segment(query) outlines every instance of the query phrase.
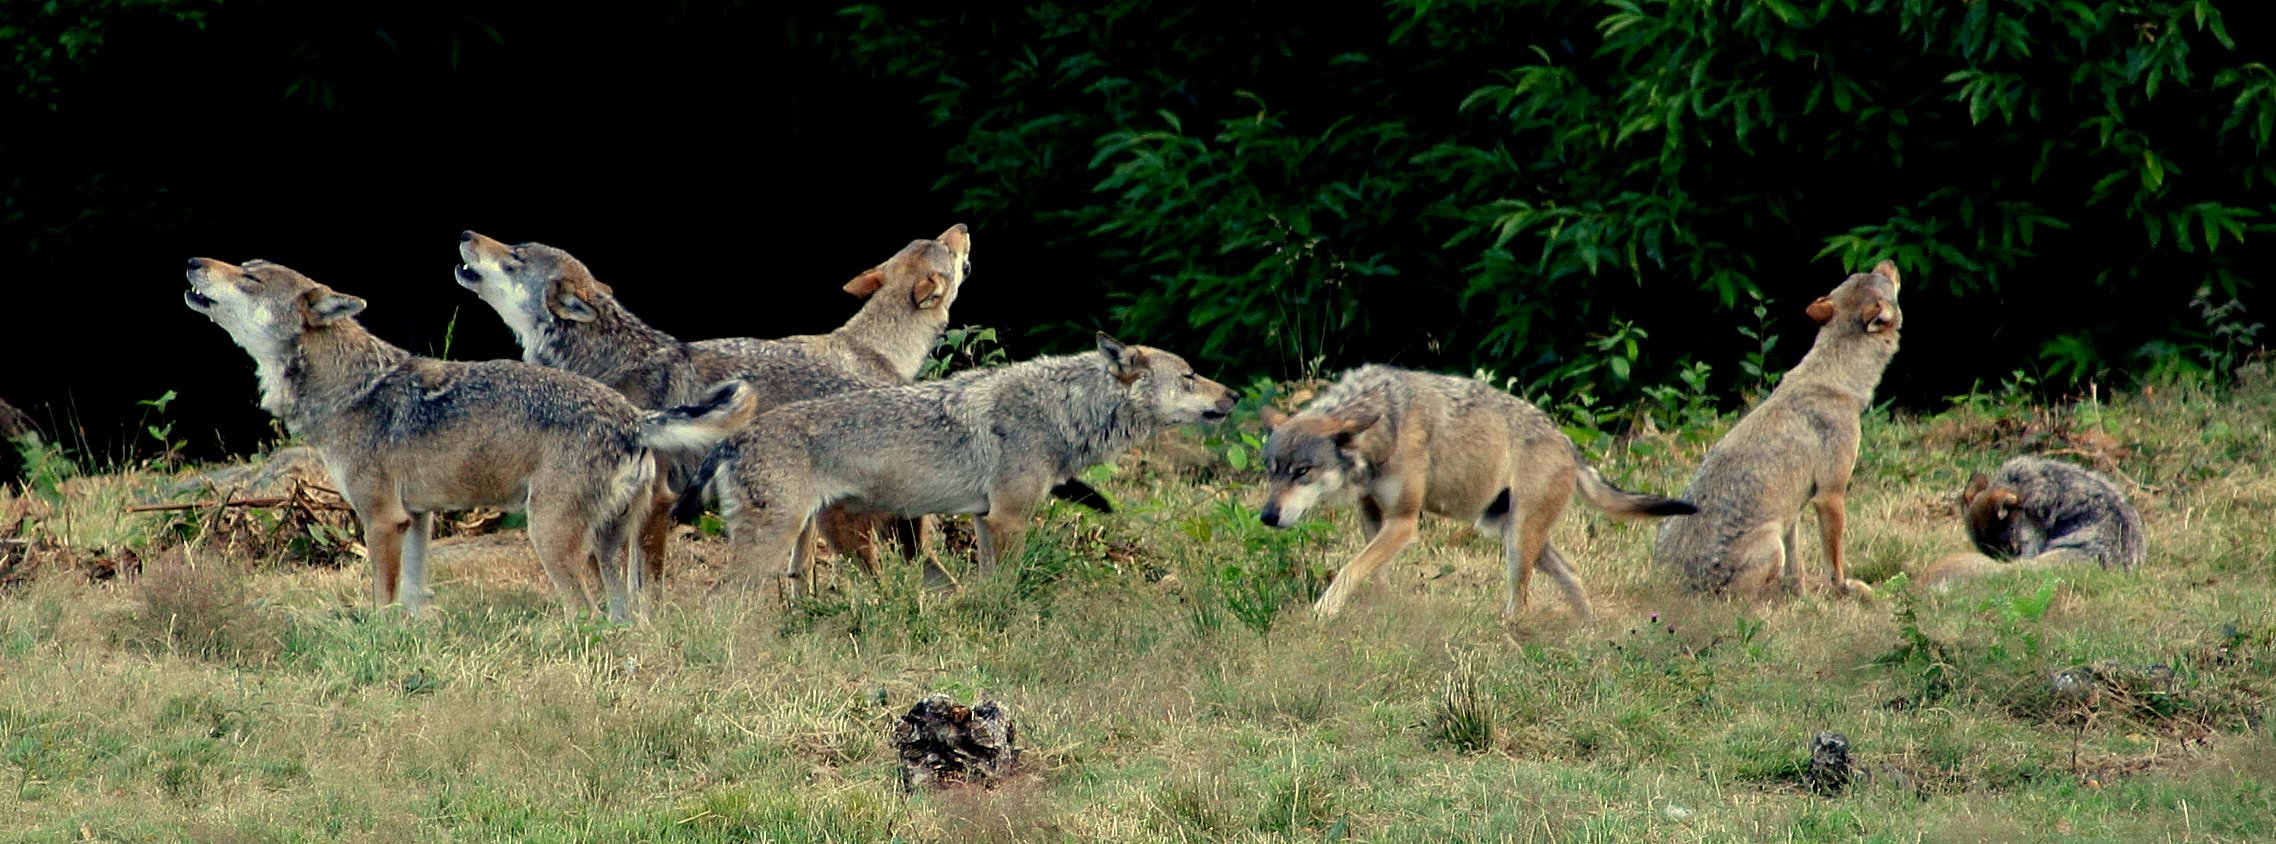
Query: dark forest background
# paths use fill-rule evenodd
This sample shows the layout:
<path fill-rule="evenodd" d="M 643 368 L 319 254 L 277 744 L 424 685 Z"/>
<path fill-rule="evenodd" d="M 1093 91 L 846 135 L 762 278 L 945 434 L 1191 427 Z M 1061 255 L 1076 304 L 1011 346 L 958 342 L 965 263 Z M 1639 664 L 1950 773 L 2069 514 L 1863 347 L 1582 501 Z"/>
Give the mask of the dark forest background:
<path fill-rule="evenodd" d="M 1185 353 L 1231 383 L 1329 373 L 1367 360 L 1470 373 L 1482 369 L 1577 424 L 1679 423 L 1678 408 L 1733 407 L 1799 358 L 1813 330 L 1801 308 L 1851 271 L 1889 257 L 1905 272 L 1906 341 L 1881 394 L 1900 406 L 1931 410 L 1971 390 L 2054 396 L 2182 381 L 2222 384 L 2255 355 L 2271 233 L 2276 38 L 2255 3 L 2055 0 L 1757 0 L 1753 2 L 1109 2 L 960 9 L 953 4 L 268 2 L 257 0 L 0 0 L 0 228 L 11 352 L 0 367 L 0 396 L 86 458 L 130 456 L 157 445 L 141 428 L 161 416 L 193 457 L 247 452 L 271 436 L 245 355 L 179 302 L 184 258 L 272 259 L 372 302 L 362 321 L 399 346 L 461 359 L 518 356 L 504 325 L 449 277 L 460 229 L 568 248 L 650 323 L 687 339 L 827 331 L 856 308 L 838 285 L 912 239 L 971 224 L 975 270 L 954 321 L 997 326 L 1012 357 L 1077 348 L 1094 327 Z M 162 414 L 138 403 L 174 391 Z"/>

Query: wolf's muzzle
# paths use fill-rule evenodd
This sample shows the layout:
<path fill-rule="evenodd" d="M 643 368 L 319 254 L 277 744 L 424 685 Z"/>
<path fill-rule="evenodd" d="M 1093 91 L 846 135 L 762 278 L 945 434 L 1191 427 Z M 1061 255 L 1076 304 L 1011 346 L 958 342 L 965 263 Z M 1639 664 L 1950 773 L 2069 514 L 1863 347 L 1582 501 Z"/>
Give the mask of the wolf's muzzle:
<path fill-rule="evenodd" d="M 1215 422 L 1226 418 L 1236 406 L 1239 396 L 1237 391 L 1228 390 L 1226 395 L 1220 398 L 1215 406 L 1202 412 L 1200 417 L 1205 421 Z"/>
<path fill-rule="evenodd" d="M 192 277 L 193 287 L 184 292 L 184 301 L 190 307 L 196 310 L 202 311 L 214 305 L 216 300 L 198 293 L 194 286 L 195 282 Z M 187 269 L 185 275 L 190 278 L 207 268 L 208 264 L 206 259 L 199 257 L 193 257 L 188 259 L 186 263 Z"/>

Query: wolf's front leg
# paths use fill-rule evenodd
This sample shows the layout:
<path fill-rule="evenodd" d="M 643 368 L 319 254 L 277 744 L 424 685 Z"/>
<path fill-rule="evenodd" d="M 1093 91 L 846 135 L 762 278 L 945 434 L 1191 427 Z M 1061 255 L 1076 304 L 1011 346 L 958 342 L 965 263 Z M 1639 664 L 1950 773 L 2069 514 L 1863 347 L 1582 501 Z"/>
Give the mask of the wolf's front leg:
<path fill-rule="evenodd" d="M 977 545 L 976 554 L 979 572 L 984 576 L 992 572 L 998 562 L 1007 559 L 1016 559 L 1023 549 L 1024 536 L 1052 484 L 1048 479 L 1008 483 L 989 492 L 987 512 L 975 520 Z"/>
<path fill-rule="evenodd" d="M 992 573 L 998 561 L 1007 558 L 1016 559 L 1024 548 L 1024 538 L 1033 513 L 1012 514 L 998 510 L 992 511 L 975 519 L 978 568 L 983 577 Z"/>
<path fill-rule="evenodd" d="M 1376 522 L 1376 528 L 1360 554 L 1335 573 L 1330 585 L 1313 607 L 1315 613 L 1322 616 L 1332 616 L 1340 612 L 1357 588 L 1393 557 L 1415 540 L 1423 507 L 1427 470 L 1410 470 L 1398 476 L 1380 479 L 1362 499 L 1362 521 Z M 1367 505 L 1376 503 L 1381 490 L 1391 491 L 1388 511 L 1373 517 Z"/>
<path fill-rule="evenodd" d="M 1413 542 L 1417 533 L 1419 514 L 1400 515 L 1394 512 L 1359 555 L 1336 572 L 1329 587 L 1312 608 L 1320 616 L 1333 616 L 1341 611 L 1357 588 L 1393 557 Z"/>
<path fill-rule="evenodd" d="M 375 607 L 382 608 L 396 602 L 400 583 L 405 534 L 412 526 L 413 519 L 397 497 L 352 489 L 351 504 L 362 527 L 363 539 L 372 569 L 372 594 Z M 383 488 L 387 484 L 374 484 Z"/>
<path fill-rule="evenodd" d="M 412 513 L 410 524 L 403 535 L 401 566 L 398 582 L 400 599 L 408 610 L 416 614 L 425 606 L 430 596 L 428 589 L 427 555 L 432 523 L 432 512 Z"/>
<path fill-rule="evenodd" d="M 1839 491 L 1821 493 L 1814 501 L 1828 568 L 1829 586 L 1834 594 L 1855 597 L 1870 597 L 1873 590 L 1863 582 L 1847 577 L 1843 552 L 1843 537 L 1846 519 L 1845 494 Z"/>
<path fill-rule="evenodd" d="M 787 598 L 794 601 L 807 597 L 811 589 L 810 580 L 812 563 L 816 553 L 817 530 L 816 524 L 820 517 L 819 513 L 810 513 L 796 532 L 784 576 L 784 591 Z"/>

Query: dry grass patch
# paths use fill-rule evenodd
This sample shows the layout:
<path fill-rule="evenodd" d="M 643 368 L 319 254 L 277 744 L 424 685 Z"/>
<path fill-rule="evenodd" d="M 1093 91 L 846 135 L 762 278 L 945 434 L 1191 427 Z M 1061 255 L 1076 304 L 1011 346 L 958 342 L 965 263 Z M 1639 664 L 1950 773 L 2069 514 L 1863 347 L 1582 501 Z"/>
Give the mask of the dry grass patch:
<path fill-rule="evenodd" d="M 369 608 L 364 564 L 325 568 L 249 558 L 116 511 L 146 481 L 128 475 L 75 477 L 29 527 L 72 553 L 137 554 L 143 574 L 97 581 L 79 566 L 43 566 L 0 592 L 0 826 L 31 840 L 167 840 L 868 841 L 1248 841 L 2263 840 L 2276 835 L 2276 745 L 2266 715 L 2276 681 L 2275 485 L 2259 465 L 2271 399 L 2182 394 L 2037 409 L 1980 401 L 1928 420 L 1870 415 L 1850 511 L 1852 570 L 1882 588 L 1871 602 L 1808 594 L 1761 605 L 1685 594 L 1649 561 L 1652 525 L 1617 525 L 1576 504 L 1554 536 L 1588 583 L 1599 618 L 1582 623 L 1545 591 L 1518 620 L 1499 621 L 1500 548 L 1441 519 L 1333 621 L 1307 612 L 1319 578 L 1361 547 L 1347 506 L 1300 532 L 1270 532 L 1255 523 L 1256 474 L 1206 462 L 1223 440 L 1167 440 L 1089 478 L 1119 505 L 1113 516 L 1052 507 L 1019 564 L 951 595 L 926 588 L 913 565 L 826 577 L 818 598 L 787 607 L 770 594 L 714 593 L 725 544 L 685 534 L 674 545 L 664 604 L 642 623 L 621 627 L 563 614 L 519 530 L 435 542 L 435 604 L 420 618 Z M 1967 473 L 2025 448 L 2087 448 L 2089 437 L 2136 486 L 2153 553 L 2142 572 L 2005 572 L 1937 595 L 1913 592 L 1901 575 L 1966 544 L 1949 504 Z M 1030 771 L 1007 790 L 906 796 L 884 734 L 907 704 L 933 691 L 1005 701 L 1019 723 Z M 1717 429 L 1640 436 L 1596 458 L 1623 487 L 1675 493 Z M 1801 787 L 1812 734 L 1843 732 L 1867 777 L 1835 799 Z M 1823 573 L 1814 542 L 1804 543 L 1810 583 Z"/>

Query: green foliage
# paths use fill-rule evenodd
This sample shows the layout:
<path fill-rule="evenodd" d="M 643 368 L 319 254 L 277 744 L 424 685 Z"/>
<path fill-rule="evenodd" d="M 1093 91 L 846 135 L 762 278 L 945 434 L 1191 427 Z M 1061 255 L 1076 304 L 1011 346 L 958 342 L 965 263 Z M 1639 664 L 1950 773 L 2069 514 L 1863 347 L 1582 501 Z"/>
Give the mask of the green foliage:
<path fill-rule="evenodd" d="M 219 0 L 45 0 L 41 2 L 16 1 L 5 4 L 6 16 L 0 18 L 0 54 L 7 55 L 18 96 L 54 110 L 61 91 L 56 74 L 85 64 L 103 47 L 111 23 L 124 19 L 157 17 L 202 28 L 207 12 L 204 6 L 218 4 Z"/>
<path fill-rule="evenodd" d="M 143 421 L 144 433 L 159 443 L 160 453 L 152 460 L 156 465 L 171 467 L 178 463 L 180 453 L 187 443 L 172 438 L 174 423 L 170 420 L 154 424 L 146 414 Z M 149 408 L 148 414 L 154 414 L 163 419 L 168 407 L 177 397 L 177 392 L 169 389 L 157 398 L 136 401 L 138 405 Z"/>
<path fill-rule="evenodd" d="M 1244 553 L 1207 568 L 1211 589 L 1227 613 L 1260 636 L 1268 636 L 1284 606 L 1309 604 L 1323 593 L 1332 574 L 1319 553 L 1329 526 L 1323 519 L 1310 519 L 1286 529 L 1265 528 L 1244 503 L 1229 498 L 1220 500 L 1207 513 L 1185 520 L 1184 530 L 1189 539 L 1203 543 L 1231 541 Z M 1205 628 L 1214 627 L 1214 608 L 1196 611 L 1196 621 Z"/>
<path fill-rule="evenodd" d="M 1269 379 L 1259 378 L 1241 392 L 1240 398 L 1225 420 L 1209 427 L 1203 437 L 1203 445 L 1223 459 L 1223 463 L 1237 476 L 1253 478 L 1252 471 L 1261 472 L 1264 468 L 1264 450 L 1268 434 L 1260 415 L 1263 408 L 1271 405 L 1284 392 L 1283 385 Z"/>
<path fill-rule="evenodd" d="M 1891 599 L 1891 615 L 1901 639 L 1897 648 L 1875 660 L 1877 664 L 1893 668 L 1914 685 L 1905 703 L 1917 708 L 1937 704 L 1955 689 L 1955 654 L 1952 646 L 1927 634 L 1922 628 L 1919 613 L 1919 597 L 1912 591 L 1909 574 L 1900 574 L 1881 585 L 1881 591 Z"/>
<path fill-rule="evenodd" d="M 449 318 L 445 324 L 443 335 L 439 348 L 432 351 L 431 356 L 441 360 L 449 360 L 454 339 L 456 323 L 459 315 L 458 307 L 453 307 Z"/>
<path fill-rule="evenodd" d="M 996 329 L 970 325 L 945 330 L 934 350 L 928 357 L 919 373 L 920 380 L 944 377 L 954 372 L 998 365 L 1008 361 L 1008 354 L 998 341 Z"/>
<path fill-rule="evenodd" d="M 33 494 L 50 503 L 61 501 L 61 482 L 79 473 L 79 469 L 59 444 L 45 442 L 36 435 L 24 434 L 11 438 L 10 443 L 19 454 L 23 467 L 23 486 Z"/>
<path fill-rule="evenodd" d="M 1492 368 L 1528 386 L 1568 385 L 1606 406 L 1620 407 L 1693 365 L 1635 342 L 1652 335 L 1694 354 L 1733 342 L 1701 327 L 1752 314 L 1743 363 L 1715 388 L 1759 392 L 1777 378 L 1769 355 L 1796 294 L 1886 258 L 1898 262 L 1910 295 L 1984 301 L 1979 325 L 1997 325 L 1994 302 L 2034 303 L 2020 347 L 2083 332 L 2129 347 L 2167 335 L 2188 289 L 2241 295 L 2240 251 L 2267 230 L 2276 73 L 2246 58 L 2213 0 L 2018 0 L 1996 3 L 1890 0 L 1755 3 L 1393 0 L 1370 22 L 1286 2 L 1189 5 L 1120 0 L 1087 10 L 1042 3 L 1015 17 L 930 18 L 861 4 L 841 10 L 842 49 L 851 65 L 930 87 L 924 104 L 954 139 L 941 181 L 983 225 L 1020 228 L 1128 278 L 1113 293 L 1117 327 L 1230 371 L 1282 375 L 1398 354 L 1449 369 Z M 2054 356 L 2060 380 L 2091 375 Z"/>

